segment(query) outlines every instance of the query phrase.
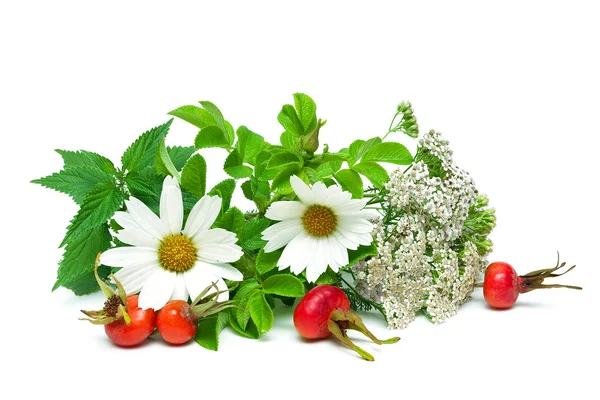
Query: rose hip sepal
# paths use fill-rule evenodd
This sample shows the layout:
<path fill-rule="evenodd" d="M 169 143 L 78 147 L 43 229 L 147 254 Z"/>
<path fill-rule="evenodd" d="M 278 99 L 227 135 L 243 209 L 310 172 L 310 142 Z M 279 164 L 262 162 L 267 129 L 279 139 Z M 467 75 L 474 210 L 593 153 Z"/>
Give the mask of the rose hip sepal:
<path fill-rule="evenodd" d="M 190 304 L 182 300 L 171 300 L 158 312 L 156 322 L 157 329 L 163 339 L 168 343 L 177 345 L 186 343 L 192 339 L 196 334 L 198 327 L 198 321 L 202 318 L 208 317 L 228 308 L 235 307 L 234 301 L 217 302 L 218 295 L 227 291 L 218 291 L 216 283 L 212 283 L 199 294 L 194 301 Z M 207 296 L 208 291 L 214 287 L 216 291 Z"/>
<path fill-rule="evenodd" d="M 96 279 L 107 299 L 102 310 L 94 311 L 81 310 L 81 312 L 90 318 L 80 318 L 80 320 L 85 320 L 97 325 L 104 325 L 106 334 L 115 344 L 125 347 L 129 347 L 137 345 L 144 341 L 154 331 L 156 318 L 156 314 L 153 309 L 142 309 L 138 307 L 138 295 L 127 296 L 120 282 L 112 275 L 117 287 L 117 293 L 108 285 L 101 280 L 97 272 L 100 254 L 98 254 L 94 268 Z"/>
<path fill-rule="evenodd" d="M 369 361 L 375 361 L 373 356 L 353 343 L 346 334 L 348 329 L 358 330 L 378 345 L 395 343 L 399 341 L 400 337 L 395 337 L 385 340 L 379 340 L 368 330 L 359 316 L 350 310 L 350 303 L 347 296 L 340 288 L 330 285 L 320 285 L 310 290 L 299 303 L 294 311 L 294 325 L 302 337 L 309 339 L 317 339 L 326 338 L 333 335 L 340 340 L 343 344 L 357 352 L 360 356 Z"/>
<path fill-rule="evenodd" d="M 566 266 L 566 262 L 560 263 L 559 257 L 557 264 L 554 268 L 536 270 L 527 274 L 519 276 L 510 264 L 503 262 L 493 262 L 486 268 L 484 280 L 483 284 L 478 284 L 475 286 L 483 286 L 483 292 L 486 302 L 492 307 L 500 309 L 506 309 L 511 307 L 516 301 L 520 294 L 529 292 L 538 289 L 561 288 L 566 288 L 579 290 L 583 289 L 578 286 L 555 284 L 542 284 L 546 278 L 557 277 L 565 274 L 575 268 L 575 265 L 561 273 L 554 273 L 558 270 Z"/>

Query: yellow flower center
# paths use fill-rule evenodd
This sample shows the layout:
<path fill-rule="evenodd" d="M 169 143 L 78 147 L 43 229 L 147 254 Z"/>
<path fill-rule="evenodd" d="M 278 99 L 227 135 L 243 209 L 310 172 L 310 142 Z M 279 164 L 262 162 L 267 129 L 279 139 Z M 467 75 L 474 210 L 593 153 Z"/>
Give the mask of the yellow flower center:
<path fill-rule="evenodd" d="M 312 236 L 320 237 L 327 236 L 334 232 L 337 225 L 337 218 L 330 208 L 318 205 L 310 206 L 302 218 L 302 220 L 305 230 Z"/>
<path fill-rule="evenodd" d="M 188 270 L 194 266 L 197 256 L 197 251 L 191 240 L 182 234 L 176 234 L 167 237 L 162 240 L 158 253 L 160 264 L 167 270 L 177 272 L 183 272 Z"/>

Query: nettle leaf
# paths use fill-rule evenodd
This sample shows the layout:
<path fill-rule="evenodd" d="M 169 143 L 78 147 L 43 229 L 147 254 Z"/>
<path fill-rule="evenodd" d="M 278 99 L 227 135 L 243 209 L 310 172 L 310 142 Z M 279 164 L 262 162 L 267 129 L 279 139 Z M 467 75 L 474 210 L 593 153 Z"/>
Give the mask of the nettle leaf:
<path fill-rule="evenodd" d="M 168 114 L 179 118 L 201 129 L 212 125 L 216 125 L 216 121 L 212 115 L 206 110 L 196 106 L 192 105 L 185 105 L 168 113 Z"/>
<path fill-rule="evenodd" d="M 263 218 L 256 218 L 245 223 L 243 227 L 239 230 L 238 243 L 244 250 L 249 251 L 255 250 L 263 247 L 266 242 L 262 238 L 262 233 L 270 224 L 270 220 Z"/>
<path fill-rule="evenodd" d="M 196 136 L 194 144 L 196 149 L 209 148 L 230 148 L 230 142 L 227 134 L 224 129 L 217 126 L 208 126 L 201 129 L 197 136 Z"/>
<path fill-rule="evenodd" d="M 339 182 L 343 189 L 351 193 L 352 193 L 352 198 L 359 199 L 363 197 L 364 189 L 362 180 L 357 172 L 349 169 L 339 170 L 335 175 L 335 179 Z"/>
<path fill-rule="evenodd" d="M 294 97 L 295 107 L 299 118 L 302 124 L 304 133 L 305 134 L 312 132 L 316 127 L 317 123 L 316 110 L 316 105 L 312 98 L 305 94 L 301 93 L 296 93 L 292 96 Z"/>
<path fill-rule="evenodd" d="M 111 175 L 116 174 L 116 169 L 113 163 L 107 158 L 96 153 L 82 150 L 83 151 L 71 151 L 58 149 L 54 150 L 61 155 L 63 159 L 65 169 L 73 167 L 96 167 Z"/>
<path fill-rule="evenodd" d="M 277 118 L 280 123 L 286 131 L 295 136 L 300 136 L 304 133 L 304 129 L 301 121 L 298 116 L 296 111 L 293 106 L 289 105 L 283 105 L 282 109 Z"/>
<path fill-rule="evenodd" d="M 260 285 L 256 279 L 248 279 L 243 282 L 240 287 L 237 291 L 233 299 L 233 300 L 237 302 L 238 307 L 232 310 L 236 321 L 239 326 L 242 330 L 246 329 L 248 322 L 250 318 L 250 312 L 248 305 L 249 300 L 256 291 L 260 290 Z"/>
<path fill-rule="evenodd" d="M 298 278 L 292 275 L 283 274 L 281 275 L 273 275 L 264 280 L 263 285 L 262 284 L 264 293 L 278 295 L 288 297 L 302 297 L 305 293 L 304 285 Z"/>
<path fill-rule="evenodd" d="M 377 144 L 365 151 L 360 161 L 367 161 L 386 162 L 401 165 L 408 165 L 412 163 L 413 157 L 407 148 L 402 144 L 394 142 L 386 142 Z"/>
<path fill-rule="evenodd" d="M 225 161 L 223 169 L 226 173 L 234 178 L 245 178 L 251 176 L 253 171 L 251 167 L 243 165 L 243 158 L 239 153 L 238 149 L 233 149 L 235 150 L 231 151 Z"/>
<path fill-rule="evenodd" d="M 31 181 L 33 183 L 39 184 L 43 186 L 69 195 L 77 204 L 81 204 L 87 195 L 92 189 L 96 185 L 100 183 L 115 184 L 114 176 L 95 166 L 83 166 L 77 165 L 45 177 Z"/>
<path fill-rule="evenodd" d="M 93 274 L 95 261 L 97 254 L 110 248 L 111 242 L 111 236 L 109 232 L 108 225 L 104 223 L 77 236 L 66 245 L 62 260 L 59 264 L 57 280 L 52 290 L 56 290 L 58 287 L 71 285 L 77 288 L 79 293 L 85 292 L 82 287 L 86 277 L 89 273 Z M 93 282 L 97 291 L 98 287 L 94 277 Z M 82 281 L 77 284 L 80 279 Z M 95 289 L 92 285 L 91 289 Z"/>
<path fill-rule="evenodd" d="M 363 161 L 358 164 L 354 165 L 351 169 L 359 173 L 369 179 L 374 186 L 379 189 L 383 188 L 384 184 L 389 181 L 389 175 L 385 169 L 375 162 L 367 161 Z"/>
<path fill-rule="evenodd" d="M 194 154 L 187 162 L 184 166 L 181 175 L 181 184 L 182 188 L 190 192 L 198 199 L 202 198 L 204 196 L 206 189 L 206 174 L 207 168 L 205 159 L 199 154 Z"/>
<path fill-rule="evenodd" d="M 124 200 L 122 192 L 112 184 L 102 183 L 95 186 L 85 198 L 80 209 L 69 226 L 67 233 L 60 246 L 61 247 L 70 242 L 80 234 L 86 231 L 94 228 L 108 221 L 121 206 Z"/>
<path fill-rule="evenodd" d="M 231 207 L 216 220 L 213 226 L 216 228 L 221 228 L 237 234 L 243 226 L 245 221 L 244 215 L 241 210 L 236 207 Z"/>
<path fill-rule="evenodd" d="M 251 317 L 261 335 L 267 332 L 273 327 L 274 317 L 271 307 L 267 301 L 263 292 L 259 291 L 254 294 L 249 300 L 248 305 Z"/>
<path fill-rule="evenodd" d="M 167 134 L 172 121 L 172 119 L 166 123 L 150 130 L 141 135 L 125 152 L 122 157 L 123 169 L 129 171 L 136 171 L 146 168 L 148 165 L 153 164 L 160 144 Z"/>
<path fill-rule="evenodd" d="M 131 194 L 137 197 L 141 195 L 159 198 L 161 193 L 163 179 L 155 174 L 152 168 L 149 167 L 144 170 L 137 172 L 131 172 L 126 175 L 125 182 Z"/>
<path fill-rule="evenodd" d="M 185 146 L 187 147 L 179 146 L 171 146 L 173 147 L 168 146 L 167 149 L 168 154 L 174 165 L 177 170 L 180 171 L 188 160 L 196 151 L 195 146 Z"/>
<path fill-rule="evenodd" d="M 195 336 L 195 341 L 204 348 L 215 351 L 218 351 L 219 337 L 220 333 L 229 322 L 229 314 L 225 312 L 220 312 L 217 314 L 202 318 L 198 322 L 198 329 Z"/>
<path fill-rule="evenodd" d="M 284 249 L 279 249 L 275 251 L 268 253 L 264 251 L 264 248 L 261 248 L 256 258 L 256 262 L 255 266 L 257 275 L 263 275 L 268 272 L 276 268 L 279 260 Z"/>
<path fill-rule="evenodd" d="M 77 296 L 81 296 L 90 294 L 99 291 L 100 287 L 98 285 L 94 272 L 90 271 L 82 276 L 78 279 L 63 285 L 66 289 L 70 290 Z M 99 277 L 103 280 L 107 279 L 111 272 L 111 269 L 107 268 L 102 268 L 98 273 Z"/>
<path fill-rule="evenodd" d="M 236 186 L 235 180 L 231 179 L 227 179 L 215 185 L 208 194 L 212 196 L 217 195 L 222 198 L 222 205 L 221 212 L 224 212 L 229 209 L 231 200 Z"/>
<path fill-rule="evenodd" d="M 265 140 L 262 136 L 251 131 L 244 126 L 240 126 L 237 131 L 238 140 L 236 146 L 244 162 L 248 163 L 251 165 L 255 165 L 256 160 L 257 156 L 263 148 L 265 144 Z"/>

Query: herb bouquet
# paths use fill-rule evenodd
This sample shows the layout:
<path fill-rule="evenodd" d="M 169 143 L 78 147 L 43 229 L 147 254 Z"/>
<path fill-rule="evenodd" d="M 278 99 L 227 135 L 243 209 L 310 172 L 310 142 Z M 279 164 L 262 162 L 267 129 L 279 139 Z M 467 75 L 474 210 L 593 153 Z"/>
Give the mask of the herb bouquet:
<path fill-rule="evenodd" d="M 127 329 L 144 318 L 142 341 L 157 327 L 162 337 L 172 343 L 182 343 L 192 338 L 208 349 L 217 350 L 219 332 L 228 325 L 241 336 L 257 339 L 274 325 L 273 309 L 279 301 L 289 307 L 314 287 L 330 287 L 332 313 L 325 316 L 315 338 L 333 334 L 360 353 L 344 334 L 346 329 L 358 329 L 378 344 L 396 341 L 379 341 L 369 333 L 353 310 L 376 309 L 383 314 L 391 328 L 405 327 L 420 311 L 437 323 L 456 313 L 458 306 L 467 301 L 485 266 L 491 246 L 488 236 L 495 224 L 494 213 L 467 173 L 455 165 L 448 143 L 432 130 L 421 137 L 414 156 L 403 144 L 390 140 L 402 133 L 415 140 L 420 132 L 410 103 L 400 103 L 387 133 L 382 137 L 364 138 L 334 152 L 321 143 L 325 121 L 317 117 L 315 102 L 306 94 L 296 93 L 293 105 L 284 105 L 277 117 L 284 130 L 277 145 L 242 125 L 235 130 L 215 105 L 206 101 L 178 108 L 168 113 L 200 129 L 192 146 L 166 146 L 165 141 L 171 121 L 145 132 L 123 153 L 120 166 L 94 152 L 57 150 L 64 160 L 63 170 L 32 182 L 68 194 L 80 207 L 59 247 L 65 248 L 53 289 L 64 287 L 81 296 L 102 289 L 108 298 L 103 310 L 85 312 L 93 322 L 106 324 L 107 333 L 117 344 L 128 345 L 140 342 L 127 337 Z M 228 153 L 222 169 L 231 177 L 207 189 L 206 176 L 210 171 L 201 150 L 217 147 Z M 255 205 L 253 210 L 241 210 L 231 202 L 236 189 Z M 311 309 L 298 305 L 294 320 L 300 333 L 305 327 L 299 309 Z M 180 311 L 188 317 L 185 326 L 173 322 Z"/>

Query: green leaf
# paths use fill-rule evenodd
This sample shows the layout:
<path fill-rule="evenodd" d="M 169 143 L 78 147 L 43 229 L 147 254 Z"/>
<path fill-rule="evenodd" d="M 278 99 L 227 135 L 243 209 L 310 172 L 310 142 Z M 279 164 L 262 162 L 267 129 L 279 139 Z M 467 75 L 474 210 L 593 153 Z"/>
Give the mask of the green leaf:
<path fill-rule="evenodd" d="M 316 127 L 317 122 L 316 111 L 316 105 L 312 98 L 302 93 L 296 93 L 292 96 L 294 96 L 295 107 L 297 112 L 297 114 L 303 127 L 303 133 L 306 134 L 312 132 Z"/>
<path fill-rule="evenodd" d="M 110 248 L 111 242 L 111 238 L 107 224 L 103 224 L 91 229 L 76 237 L 66 245 L 62 260 L 59 264 L 57 280 L 52 290 L 54 290 L 60 286 L 67 286 L 71 284 L 78 288 L 80 293 L 85 292 L 81 286 L 86 281 L 85 277 L 89 274 L 93 276 L 94 266 L 97 254 Z M 94 277 L 93 279 L 95 286 L 90 288 L 97 290 L 98 286 Z M 78 280 L 82 280 L 79 284 L 75 284 Z"/>
<path fill-rule="evenodd" d="M 130 192 L 130 193 L 136 197 L 140 194 L 147 196 L 155 197 L 156 199 L 160 198 L 162 187 L 162 183 L 163 179 L 159 176 L 153 173 L 153 169 L 149 167 L 144 170 L 137 172 L 131 172 L 125 176 L 125 181 Z"/>
<path fill-rule="evenodd" d="M 33 183 L 39 184 L 43 186 L 69 195 L 77 204 L 81 204 L 87 195 L 92 189 L 96 185 L 100 183 L 115 184 L 114 177 L 105 171 L 100 169 L 95 166 L 72 166 L 72 167 L 42 178 L 31 181 Z"/>
<path fill-rule="evenodd" d="M 286 131 L 285 131 L 281 134 L 280 138 L 280 142 L 281 144 L 284 148 L 293 152 L 296 152 L 297 148 L 297 141 L 296 137 L 292 134 Z"/>
<path fill-rule="evenodd" d="M 167 147 L 167 151 L 169 156 L 172 161 L 175 167 L 179 172 L 183 168 L 185 164 L 188 160 L 196 151 L 194 146 L 181 147 L 183 146 L 174 146 L 172 147 Z"/>
<path fill-rule="evenodd" d="M 167 113 L 173 116 L 177 117 L 201 129 L 209 126 L 216 125 L 216 121 L 212 115 L 208 111 L 196 106 L 192 105 L 185 105 Z"/>
<path fill-rule="evenodd" d="M 276 170 L 267 170 L 267 165 L 269 160 L 272 156 L 272 153 L 266 150 L 262 150 L 257 156 L 254 171 L 254 175 L 256 178 L 264 181 L 271 180 L 277 175 L 278 171 Z"/>
<path fill-rule="evenodd" d="M 252 168 L 245 165 L 243 165 L 243 159 L 238 150 L 239 149 L 235 149 L 230 152 L 224 163 L 224 170 L 226 173 L 234 178 L 245 178 L 251 176 L 253 171 Z"/>
<path fill-rule="evenodd" d="M 260 290 L 260 285 L 256 279 L 248 279 L 243 282 L 240 287 L 237 291 L 233 299 L 233 300 L 237 302 L 237 307 L 233 310 L 234 312 L 235 319 L 241 329 L 245 330 L 248 322 L 250 318 L 250 311 L 248 305 L 249 300 L 256 291 Z"/>
<path fill-rule="evenodd" d="M 321 285 L 326 284 L 330 285 L 338 283 L 337 282 L 337 273 L 333 271 L 328 267 L 326 271 L 322 274 L 320 276 L 315 283 L 317 285 Z"/>
<path fill-rule="evenodd" d="M 232 144 L 233 146 L 233 144 L 235 140 L 235 131 L 232 125 L 228 121 L 224 121 L 226 136 L 228 139 L 230 147 Z"/>
<path fill-rule="evenodd" d="M 181 184 L 182 188 L 190 192 L 198 199 L 202 198 L 204 196 L 206 189 L 206 172 L 207 168 L 205 159 L 199 154 L 194 154 L 187 162 L 183 168 L 181 175 Z"/>
<path fill-rule="evenodd" d="M 236 207 L 231 207 L 216 220 L 214 224 L 214 228 L 221 228 L 237 234 L 243 226 L 245 221 L 244 214 Z"/>
<path fill-rule="evenodd" d="M 267 163 L 267 169 L 279 169 L 286 168 L 291 166 L 295 166 L 302 167 L 302 160 L 295 154 L 287 151 L 283 151 L 272 155 Z"/>
<path fill-rule="evenodd" d="M 129 171 L 137 171 L 145 168 L 149 165 L 153 164 L 160 144 L 167 134 L 172 121 L 172 119 L 166 123 L 150 130 L 141 135 L 125 152 L 122 157 L 123 169 Z"/>
<path fill-rule="evenodd" d="M 260 292 L 256 292 L 250 299 L 248 305 L 250 312 L 251 317 L 257 328 L 259 333 L 261 335 L 269 331 L 272 327 L 274 321 L 274 317 L 273 312 L 266 299 L 264 293 Z"/>
<path fill-rule="evenodd" d="M 180 180 L 180 175 L 178 170 L 175 166 L 171 158 L 165 145 L 164 138 L 159 145 L 158 152 L 155 163 L 157 173 L 165 176 L 170 175 Z"/>
<path fill-rule="evenodd" d="M 284 195 L 293 193 L 293 189 L 290 182 L 290 177 L 293 175 L 301 175 L 301 168 L 299 164 L 291 164 L 284 168 L 273 180 L 271 186 L 271 191 L 275 192 L 275 193 Z"/>
<path fill-rule="evenodd" d="M 235 331 L 239 334 L 247 338 L 254 339 L 258 339 L 260 335 L 255 324 L 250 320 L 247 325 L 245 329 L 241 328 L 235 318 L 230 314 L 229 322 L 231 327 Z"/>
<path fill-rule="evenodd" d="M 304 133 L 304 129 L 302 123 L 299 118 L 293 106 L 289 105 L 283 105 L 282 109 L 277 118 L 280 123 L 286 131 L 295 136 L 300 136 Z"/>
<path fill-rule="evenodd" d="M 256 262 L 255 269 L 256 267 L 256 272 L 259 276 L 264 274 L 272 270 L 277 267 L 278 260 L 281 256 L 283 249 L 279 249 L 275 251 L 268 253 L 264 252 L 264 248 L 261 248 L 256 258 Z"/>
<path fill-rule="evenodd" d="M 262 232 L 270 225 L 270 221 L 264 218 L 256 218 L 247 222 L 246 222 L 239 232 L 238 239 L 238 243 L 244 250 L 249 251 L 255 250 L 263 247 L 266 242 L 262 238 Z"/>
<path fill-rule="evenodd" d="M 363 197 L 364 189 L 362 180 L 357 172 L 349 169 L 339 170 L 335 175 L 335 179 L 339 182 L 343 189 L 352 193 L 352 198 L 359 199 Z"/>
<path fill-rule="evenodd" d="M 124 200 L 122 192 L 112 184 L 102 183 L 95 186 L 85 198 L 79 211 L 69 225 L 67 233 L 60 246 L 61 247 L 70 242 L 80 234 L 86 231 L 94 228 L 108 221 L 121 206 Z"/>
<path fill-rule="evenodd" d="M 366 257 L 371 256 L 378 255 L 378 250 L 376 245 L 373 243 L 368 246 L 361 245 L 355 250 L 349 250 L 348 253 L 349 258 L 349 262 L 348 266 L 351 266 L 355 264 Z"/>
<path fill-rule="evenodd" d="M 296 277 L 292 275 L 283 274 L 279 275 L 274 275 L 267 278 L 262 284 L 264 293 L 278 295 L 288 297 L 300 297 L 304 296 L 305 292 L 303 283 Z"/>
<path fill-rule="evenodd" d="M 54 150 L 62 156 L 64 163 L 64 168 L 67 169 L 73 167 L 96 167 L 111 175 L 117 174 L 114 164 L 107 158 L 96 153 L 87 151 L 71 151 L 58 149 Z"/>
<path fill-rule="evenodd" d="M 213 118 L 215 122 L 216 126 L 220 127 L 221 129 L 226 130 L 225 125 L 225 121 L 223 116 L 221 112 L 216 105 L 209 101 L 201 101 L 199 102 L 202 106 Z"/>
<path fill-rule="evenodd" d="M 349 164 L 352 165 L 358 161 L 362 155 L 360 152 L 362 148 L 365 143 L 365 141 L 360 139 L 351 143 L 348 149 L 349 154 L 350 158 L 349 160 Z"/>
<path fill-rule="evenodd" d="M 363 161 L 367 161 L 386 162 L 401 165 L 408 165 L 412 163 L 413 157 L 405 146 L 399 143 L 393 142 L 385 142 L 373 146 L 364 153 L 361 159 Z"/>
<path fill-rule="evenodd" d="M 71 282 L 66 283 L 62 286 L 69 290 L 70 290 L 77 296 L 81 296 L 90 294 L 96 292 L 100 290 L 94 272 L 90 271 L 79 278 Z M 111 272 L 111 269 L 107 268 L 102 268 L 98 274 L 102 280 L 106 280 L 108 276 Z"/>
<path fill-rule="evenodd" d="M 217 351 L 219 342 L 219 334 L 227 324 L 229 320 L 229 314 L 225 312 L 219 312 L 218 314 L 203 318 L 198 321 L 198 329 L 195 336 L 195 341 L 203 347 L 210 350 Z"/>
<path fill-rule="evenodd" d="M 378 164 L 374 162 L 368 161 L 363 161 L 358 164 L 354 165 L 351 169 L 359 173 L 368 178 L 375 187 L 379 189 L 383 188 L 384 184 L 389 181 L 389 176 L 386 170 Z"/>
<path fill-rule="evenodd" d="M 320 166 L 315 170 L 320 180 L 322 180 L 326 178 L 334 176 L 338 172 L 341 167 L 341 163 L 337 162 L 328 162 L 330 163 L 325 163 Z"/>
<path fill-rule="evenodd" d="M 217 195 L 222 198 L 222 213 L 229 209 L 231 200 L 236 186 L 235 180 L 231 179 L 226 179 L 213 187 L 208 194 L 212 196 Z"/>
<path fill-rule="evenodd" d="M 252 185 L 251 180 L 246 180 L 241 184 L 241 188 L 244 195 L 248 200 L 254 200 L 254 195 L 252 189 Z"/>
<path fill-rule="evenodd" d="M 237 131 L 238 139 L 236 145 L 242 158 L 244 162 L 248 163 L 251 165 L 255 165 L 256 160 L 257 156 L 263 148 L 265 143 L 264 138 L 260 135 L 253 132 L 244 126 L 240 126 Z"/>
<path fill-rule="evenodd" d="M 201 129 L 195 139 L 195 149 L 210 148 L 229 148 L 230 144 L 229 139 L 226 132 L 221 128 L 217 126 L 208 126 Z"/>

